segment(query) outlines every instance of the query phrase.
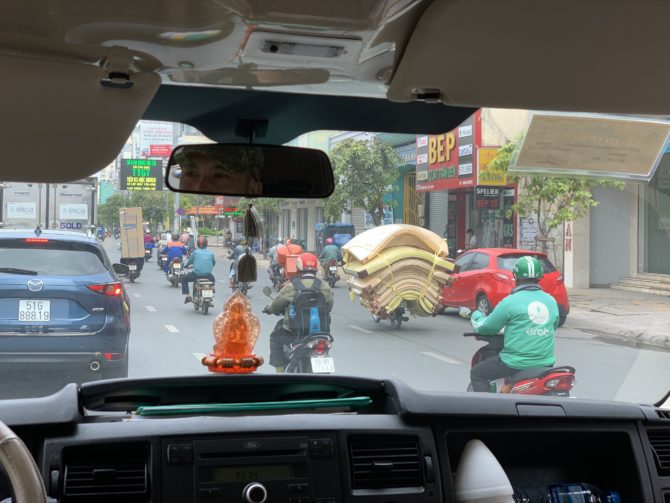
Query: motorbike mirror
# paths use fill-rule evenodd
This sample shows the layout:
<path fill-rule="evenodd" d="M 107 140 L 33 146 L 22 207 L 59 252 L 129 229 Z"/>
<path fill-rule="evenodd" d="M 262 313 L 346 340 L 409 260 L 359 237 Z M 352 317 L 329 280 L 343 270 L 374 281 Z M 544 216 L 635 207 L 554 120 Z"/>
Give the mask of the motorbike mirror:
<path fill-rule="evenodd" d="M 129 267 L 124 264 L 116 263 L 112 265 L 112 266 L 115 273 L 122 276 L 127 275 L 129 271 Z"/>
<path fill-rule="evenodd" d="M 266 286 L 263 289 L 263 294 L 269 297 L 271 297 L 271 295 L 272 291 L 270 287 Z"/>

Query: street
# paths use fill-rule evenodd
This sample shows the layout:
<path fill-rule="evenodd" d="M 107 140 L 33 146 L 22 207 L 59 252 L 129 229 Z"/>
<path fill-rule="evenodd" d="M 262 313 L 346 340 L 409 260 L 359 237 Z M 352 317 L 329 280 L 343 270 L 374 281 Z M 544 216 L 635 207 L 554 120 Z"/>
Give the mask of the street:
<path fill-rule="evenodd" d="M 398 330 L 392 329 L 388 321 L 374 322 L 369 313 L 349 297 L 346 281 L 341 280 L 336 287 L 331 331 L 335 339 L 332 351 L 337 374 L 377 378 L 396 378 L 417 389 L 463 391 L 468 386 L 470 358 L 482 343 L 462 336 L 470 327 L 469 322 L 460 318 L 455 309 L 435 318 L 412 318 Z M 132 301 L 129 377 L 165 376 L 206 374 L 208 370 L 200 364 L 201 357 L 212 350 L 213 342 L 212 323 L 231 292 L 228 283 L 229 262 L 223 258 L 228 250 L 213 248 L 218 260 L 214 273 L 217 280 L 214 310 L 207 315 L 194 311 L 191 304 L 185 305 L 180 290 L 171 286 L 156 265 L 155 256 L 145 265 L 141 277 L 133 284 L 123 280 Z M 603 340 L 572 328 L 569 316 L 566 325 L 557 331 L 556 350 L 556 363 L 572 365 L 577 369 L 577 382 L 572 394 L 577 397 L 640 402 L 658 401 L 667 391 L 670 375 L 667 351 L 635 348 Z M 278 318 L 260 313 L 269 300 L 262 292 L 263 285 L 269 285 L 266 268 L 261 265 L 258 272 L 258 281 L 248 294 L 261 324 L 261 333 L 255 349 L 267 362 L 257 371 L 263 373 L 275 372 L 269 365 L 269 335 Z M 119 255 L 112 238 L 104 243 L 112 262 L 118 261 Z"/>

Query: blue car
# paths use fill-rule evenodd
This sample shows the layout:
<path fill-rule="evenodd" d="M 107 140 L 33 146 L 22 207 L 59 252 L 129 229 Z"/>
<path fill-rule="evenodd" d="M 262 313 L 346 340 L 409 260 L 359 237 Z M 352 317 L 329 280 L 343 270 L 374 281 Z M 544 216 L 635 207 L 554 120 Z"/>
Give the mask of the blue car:
<path fill-rule="evenodd" d="M 97 239 L 80 233 L 63 231 L 0 230 L 0 374 L 5 375 L 4 386 L 10 386 L 22 375 L 41 373 L 54 381 L 78 382 L 107 378 L 128 377 L 128 344 L 130 329 L 130 302 L 124 287 L 116 272 L 123 273 L 125 266 L 111 263 L 106 253 Z M 6 373 L 12 374 L 7 381 Z"/>

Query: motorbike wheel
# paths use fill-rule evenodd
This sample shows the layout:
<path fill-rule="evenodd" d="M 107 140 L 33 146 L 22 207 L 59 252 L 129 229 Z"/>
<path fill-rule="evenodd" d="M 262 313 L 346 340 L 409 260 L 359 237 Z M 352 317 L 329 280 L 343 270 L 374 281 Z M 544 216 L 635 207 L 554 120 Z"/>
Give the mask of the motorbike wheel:
<path fill-rule="evenodd" d="M 245 282 L 240 288 L 241 293 L 246 296 L 248 292 L 249 289 L 247 284 Z"/>
<path fill-rule="evenodd" d="M 307 358 L 296 358 L 288 363 L 285 369 L 285 373 L 293 373 L 297 374 L 312 373 L 311 365 L 311 361 Z"/>
<path fill-rule="evenodd" d="M 336 284 L 337 280 L 333 278 L 332 278 L 328 280 L 328 283 L 331 288 L 334 288 Z"/>
<path fill-rule="evenodd" d="M 372 319 L 373 319 L 375 323 L 379 323 L 381 319 L 381 317 L 380 316 L 376 314 L 372 314 Z"/>
<path fill-rule="evenodd" d="M 390 319 L 391 327 L 395 329 L 400 329 L 402 325 L 402 316 L 394 314 Z"/>
<path fill-rule="evenodd" d="M 471 382 L 470 382 L 467 387 L 467 392 L 473 392 L 473 387 Z"/>
<path fill-rule="evenodd" d="M 135 275 L 133 274 L 132 273 L 129 277 L 129 279 L 130 283 L 134 283 L 135 281 Z"/>
<path fill-rule="evenodd" d="M 208 313 L 209 308 L 209 304 L 208 303 L 204 303 L 202 307 L 202 311 L 203 315 L 207 315 Z"/>

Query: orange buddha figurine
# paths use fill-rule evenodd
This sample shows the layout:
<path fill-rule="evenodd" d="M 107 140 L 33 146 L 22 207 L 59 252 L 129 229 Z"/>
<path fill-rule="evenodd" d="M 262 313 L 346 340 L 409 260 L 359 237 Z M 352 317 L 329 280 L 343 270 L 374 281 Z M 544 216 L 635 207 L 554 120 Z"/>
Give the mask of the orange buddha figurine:
<path fill-rule="evenodd" d="M 234 373 L 253 373 L 263 362 L 263 358 L 252 353 L 260 331 L 259 319 L 252 313 L 251 304 L 247 297 L 236 291 L 224 306 L 223 312 L 219 314 L 214 322 L 214 333 L 215 343 L 213 349 L 213 353 L 202 358 L 202 364 L 208 367 L 211 372 Z"/>

